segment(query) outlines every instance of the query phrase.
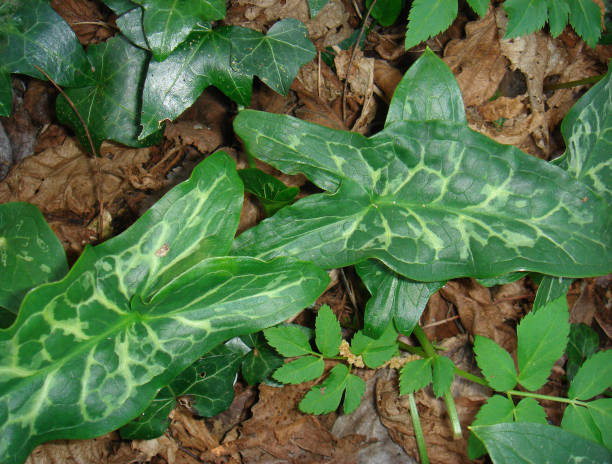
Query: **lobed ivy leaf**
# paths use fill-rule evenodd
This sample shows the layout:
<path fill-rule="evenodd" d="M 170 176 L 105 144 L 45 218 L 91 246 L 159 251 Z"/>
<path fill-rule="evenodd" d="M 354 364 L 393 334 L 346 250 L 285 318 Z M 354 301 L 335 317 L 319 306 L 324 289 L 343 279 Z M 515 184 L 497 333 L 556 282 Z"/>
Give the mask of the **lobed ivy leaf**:
<path fill-rule="evenodd" d="M 540 309 L 536 312 L 531 312 L 522 319 L 517 328 L 518 344 L 517 354 L 519 371 L 518 382 L 528 390 L 534 391 L 540 388 L 546 381 L 554 364 L 562 355 L 566 348 L 569 332 L 569 312 L 565 295 Z"/>
<path fill-rule="evenodd" d="M 143 24 L 146 37 L 156 60 L 161 61 L 165 60 L 179 44 L 185 41 L 190 33 L 201 23 L 208 21 L 224 19 L 226 13 L 225 0 L 132 0 L 144 8 Z"/>
<path fill-rule="evenodd" d="M 236 27 L 232 28 L 231 32 L 232 50 L 231 65 L 235 70 L 239 70 L 250 75 L 257 75 L 264 83 L 277 92 L 283 95 L 287 95 L 291 85 L 301 66 L 309 62 L 315 57 L 316 51 L 308 36 L 308 32 L 304 24 L 294 18 L 288 18 L 277 22 L 269 29 L 266 35 L 251 29 Z"/>
<path fill-rule="evenodd" d="M 602 435 L 590 412 L 589 408 L 584 407 L 573 404 L 569 404 L 565 409 L 562 419 L 561 426 L 564 430 L 601 444 L 603 445 Z"/>
<path fill-rule="evenodd" d="M 250 105 L 252 84 L 252 74 L 248 74 L 241 69 L 235 70 L 230 65 L 231 38 L 233 27 L 225 26 L 213 29 L 207 24 L 200 26 L 162 62 L 152 61 L 148 67 L 142 98 L 142 131 L 138 137 L 142 139 L 157 131 L 165 120 L 173 120 L 190 107 L 208 86 L 214 85 L 231 99 L 242 105 Z"/>
<path fill-rule="evenodd" d="M 140 6 L 133 4 L 135 7 L 130 9 L 117 17 L 116 22 L 117 26 L 121 31 L 122 34 L 133 44 L 145 50 L 150 50 L 145 35 L 143 25 L 143 10 Z"/>
<path fill-rule="evenodd" d="M 191 409 L 198 415 L 204 417 L 211 417 L 227 409 L 233 400 L 234 394 L 233 387 L 243 354 L 240 350 L 236 350 L 224 345 L 220 345 L 203 356 L 182 372 L 157 394 L 154 400 L 138 418 L 122 427 L 120 431 L 122 438 L 145 440 L 156 438 L 163 434 L 169 425 L 168 415 L 175 406 L 179 396 L 189 396 Z"/>
<path fill-rule="evenodd" d="M 35 206 L 27 203 L 12 202 L 0 205 L 0 276 L 0 305 L 16 315 L 25 294 L 32 288 L 44 283 L 59 280 L 69 271 L 65 252 L 62 245 L 45 220 L 39 209 Z"/>
<path fill-rule="evenodd" d="M 458 0 L 414 0 L 410 9 L 408 25 L 405 38 L 405 49 L 407 50 L 449 28 L 452 23 L 457 16 L 458 10 Z"/>
<path fill-rule="evenodd" d="M 342 341 L 341 327 L 334 313 L 328 305 L 324 305 L 318 310 L 315 322 L 315 341 L 320 353 L 325 357 L 333 357 L 338 354 L 340 345 Z"/>
<path fill-rule="evenodd" d="M 568 393 L 569 398 L 581 400 L 588 400 L 602 393 L 612 386 L 612 350 L 601 351 L 593 355 L 585 361 L 576 374 L 571 383 Z"/>
<path fill-rule="evenodd" d="M 566 354 L 568 359 L 566 367 L 566 373 L 569 380 L 573 379 L 581 365 L 593 354 L 597 351 L 600 342 L 598 334 L 586 324 L 579 324 L 571 324 L 568 344 L 566 348 Z"/>
<path fill-rule="evenodd" d="M 322 357 L 310 356 L 304 356 L 283 365 L 274 372 L 273 377 L 277 381 L 288 384 L 296 384 L 313 380 L 318 378 L 323 375 L 325 364 Z"/>
<path fill-rule="evenodd" d="M 562 463 L 579 462 L 585 464 L 599 464 L 612 462 L 612 453 L 600 445 L 568 432 L 557 427 L 545 424 L 521 423 L 503 423 L 494 425 L 471 426 L 471 430 L 481 440 L 485 443 L 487 451 L 495 464 L 520 464 L 553 462 Z"/>
<path fill-rule="evenodd" d="M 262 332 L 244 336 L 239 339 L 249 347 L 251 348 L 245 355 L 242 362 L 241 369 L 242 376 L 248 385 L 254 385 L 260 383 L 269 378 L 276 369 L 283 365 L 283 358 L 273 349 L 267 344 Z"/>
<path fill-rule="evenodd" d="M 47 79 L 35 66 L 41 67 L 55 82 L 62 86 L 83 85 L 92 81 L 90 64 L 76 36 L 70 27 L 50 6 L 48 0 L 5 0 L 0 5 L 0 116 L 9 116 L 11 111 L 12 94 L 11 73 L 25 74 L 43 80 Z"/>
<path fill-rule="evenodd" d="M 408 362 L 401 368 L 399 379 L 400 391 L 400 395 L 404 395 L 409 393 L 413 393 L 429 385 L 432 381 L 432 375 L 431 358 L 426 359 L 421 359 Z"/>
<path fill-rule="evenodd" d="M 492 425 L 494 424 L 512 422 L 513 418 L 514 404 L 509 398 L 496 394 L 486 400 L 486 402 L 479 410 L 474 421 L 470 427 L 471 431 L 468 440 L 468 455 L 470 459 L 476 459 L 487 452 L 480 438 L 475 435 L 473 431 L 475 427 Z"/>
<path fill-rule="evenodd" d="M 96 247 L 88 247 L 64 279 L 38 287 L 26 295 L 15 324 L 0 333 L 0 463 L 21 463 L 37 444 L 50 440 L 64 438 L 91 438 L 116 429 L 143 412 L 161 388 L 213 347 L 235 336 L 256 331 L 280 322 L 313 302 L 325 287 L 329 277 L 312 264 L 295 262 L 284 258 L 268 262 L 250 258 L 226 257 L 238 224 L 243 190 L 232 159 L 219 152 L 198 165 L 189 180 L 175 187 L 125 232 Z"/>
<path fill-rule="evenodd" d="M 138 140 L 141 106 L 140 99 L 149 58 L 147 52 L 133 45 L 121 36 L 116 36 L 103 43 L 88 46 L 87 54 L 94 69 L 93 78 L 81 86 L 68 88 L 64 91 L 75 105 L 88 128 L 97 152 L 103 140 L 113 140 L 129 146 L 137 147 L 154 144 L 161 138 L 161 133 L 152 133 L 147 139 Z M 59 96 L 56 103 L 56 109 L 59 120 L 73 129 L 78 136 L 82 146 L 87 150 L 91 150 L 89 142 L 81 123 L 74 111 L 63 96 Z"/>
<path fill-rule="evenodd" d="M 381 366 L 390 359 L 398 352 L 397 333 L 393 324 L 389 324 L 382 334 L 377 338 L 372 338 L 359 331 L 352 337 L 350 348 L 352 353 L 356 355 L 361 355 L 365 365 L 370 368 L 374 369 Z"/>
<path fill-rule="evenodd" d="M 542 406 L 533 398 L 524 398 L 515 406 L 514 411 L 516 422 L 526 422 L 547 424 L 546 412 Z"/>
<path fill-rule="evenodd" d="M 492 340 L 476 334 L 474 345 L 474 351 L 477 363 L 489 385 L 493 389 L 497 391 L 505 391 L 513 389 L 517 382 L 517 375 L 514 363 L 509 353 Z"/>
<path fill-rule="evenodd" d="M 368 138 L 358 134 L 334 130 L 285 116 L 246 110 L 240 113 L 234 121 L 234 127 L 249 152 L 286 173 L 303 172 L 312 182 L 331 193 L 312 195 L 295 203 L 241 235 L 234 243 L 233 254 L 266 257 L 285 255 L 310 260 L 326 268 L 340 267 L 376 257 L 393 271 L 416 281 L 439 281 L 460 276 L 493 277 L 514 271 L 525 270 L 571 277 L 606 274 L 612 270 L 612 236 L 607 232 L 612 226 L 611 207 L 586 185 L 573 179 L 563 170 L 472 131 L 463 123 L 437 120 L 392 122 L 381 132 Z M 431 52 L 422 60 L 439 60 Z M 431 87 L 437 87 L 435 76 Z"/>
<path fill-rule="evenodd" d="M 433 388 L 435 396 L 439 398 L 447 391 L 448 391 L 452 383 L 454 376 L 454 369 L 455 367 L 452 361 L 447 357 L 438 355 L 433 358 L 432 363 L 432 378 Z"/>

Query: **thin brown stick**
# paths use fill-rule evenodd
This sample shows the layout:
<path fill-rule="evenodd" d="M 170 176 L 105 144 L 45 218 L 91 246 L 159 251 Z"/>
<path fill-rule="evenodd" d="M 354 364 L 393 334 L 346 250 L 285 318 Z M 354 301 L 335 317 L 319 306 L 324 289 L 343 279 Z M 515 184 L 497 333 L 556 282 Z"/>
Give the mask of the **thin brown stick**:
<path fill-rule="evenodd" d="M 445 319 L 427 324 L 421 327 L 424 329 L 430 328 L 442 325 L 452 321 L 455 320 L 459 319 L 460 317 L 461 316 L 457 315 Z"/>
<path fill-rule="evenodd" d="M 102 178 L 100 170 L 100 164 L 98 161 L 98 155 L 87 125 L 75 105 L 69 97 L 64 91 L 43 69 L 36 65 L 32 65 L 44 75 L 66 100 L 77 116 L 82 125 L 90 145 L 97 176 L 96 182 L 96 193 L 99 206 L 98 235 L 98 240 L 102 242 L 103 236 L 104 216 L 104 209 L 101 186 Z"/>
<path fill-rule="evenodd" d="M 366 26 L 372 10 L 378 0 L 373 0 L 363 20 L 363 24 L 355 44 L 354 44 L 349 62 L 347 68 L 345 81 L 342 96 L 342 118 L 344 123 L 346 120 L 346 96 L 348 88 L 349 77 L 352 65 L 356 51 L 359 46 L 362 37 L 365 31 Z"/>
<path fill-rule="evenodd" d="M 317 89 L 317 93 L 319 98 L 321 98 L 321 51 L 318 51 L 318 57 L 317 61 L 318 65 L 318 72 Z"/>

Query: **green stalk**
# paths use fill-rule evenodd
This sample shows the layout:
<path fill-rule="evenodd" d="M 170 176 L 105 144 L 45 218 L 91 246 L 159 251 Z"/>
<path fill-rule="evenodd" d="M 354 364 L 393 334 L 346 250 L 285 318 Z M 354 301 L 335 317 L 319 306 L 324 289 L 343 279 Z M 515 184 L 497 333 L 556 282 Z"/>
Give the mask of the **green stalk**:
<path fill-rule="evenodd" d="M 483 378 L 463 370 L 455 366 L 454 370 L 455 374 L 463 377 L 466 379 L 484 386 L 489 388 L 489 385 L 487 381 Z"/>
<path fill-rule="evenodd" d="M 409 399 L 410 413 L 413 425 L 414 432 L 421 462 L 421 464 L 429 464 L 429 461 L 424 437 L 420 421 L 420 419 L 416 403 L 413 392 L 408 394 Z"/>
<path fill-rule="evenodd" d="M 545 91 L 576 87 L 582 85 L 586 85 L 596 83 L 604 77 L 603 75 L 598 75 L 583 79 L 567 82 L 552 84 L 544 85 L 543 90 Z"/>
<path fill-rule="evenodd" d="M 526 397 L 537 399 L 553 401 L 575 405 L 587 407 L 588 403 L 582 401 L 559 397 L 527 392 L 523 392 L 515 390 L 508 390 L 506 393 L 510 395 Z"/>

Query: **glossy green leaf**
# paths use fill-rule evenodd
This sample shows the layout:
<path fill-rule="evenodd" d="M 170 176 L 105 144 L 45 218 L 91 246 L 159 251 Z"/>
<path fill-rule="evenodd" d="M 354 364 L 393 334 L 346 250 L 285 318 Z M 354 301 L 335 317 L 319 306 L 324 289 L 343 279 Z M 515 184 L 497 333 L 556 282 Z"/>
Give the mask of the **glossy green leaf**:
<path fill-rule="evenodd" d="M 529 273 L 523 272 L 514 272 L 512 273 L 506 274 L 499 276 L 490 278 L 478 279 L 477 280 L 480 285 L 487 287 L 491 287 L 499 285 L 505 285 L 516 281 L 526 276 Z"/>
<path fill-rule="evenodd" d="M 141 48 L 148 50 L 149 48 L 144 31 L 143 24 L 143 11 L 141 7 L 137 5 L 134 5 L 135 7 L 123 13 L 116 19 L 116 23 L 123 35 L 135 45 Z"/>
<path fill-rule="evenodd" d="M 601 432 L 594 421 L 589 409 L 584 407 L 570 404 L 565 408 L 561 424 L 562 428 L 567 431 L 598 443 L 603 444 Z"/>
<path fill-rule="evenodd" d="M 36 206 L 26 203 L 13 203 L 0 204 L 0 276 L 0 305 L 17 314 L 22 300 L 26 293 L 35 286 L 60 279 L 69 271 L 65 252 L 60 242 L 53 232 Z"/>
<path fill-rule="evenodd" d="M 398 330 L 404 335 L 409 336 L 419 320 L 431 296 L 444 285 L 444 282 L 419 282 L 408 279 L 390 270 L 383 264 L 376 260 L 367 260 L 355 265 L 356 271 L 372 295 L 366 305 L 364 319 L 365 332 L 369 336 L 376 337 L 381 335 L 385 329 L 393 321 Z"/>
<path fill-rule="evenodd" d="M 233 28 L 228 26 L 211 29 L 209 25 L 199 27 L 172 53 L 162 62 L 152 61 L 149 66 L 143 92 L 142 123 L 143 129 L 139 137 L 146 137 L 158 130 L 165 120 L 173 120 L 191 106 L 207 87 L 213 85 L 234 101 L 243 105 L 251 104 L 252 75 L 244 72 L 240 69 L 235 70 L 230 66 L 231 32 Z"/>
<path fill-rule="evenodd" d="M 389 324 L 382 334 L 377 338 L 372 338 L 366 335 L 362 331 L 358 331 L 352 338 L 350 348 L 352 353 L 356 355 L 361 355 L 366 366 L 372 369 L 379 367 L 393 357 L 398 351 L 397 333 L 393 324 Z"/>
<path fill-rule="evenodd" d="M 276 380 L 283 383 L 296 384 L 316 379 L 323 375 L 325 364 L 323 358 L 312 356 L 304 356 L 283 365 L 274 372 L 273 377 Z"/>
<path fill-rule="evenodd" d="M 511 38 L 529 34 L 540 29 L 545 25 L 547 18 L 547 0 L 506 0 L 503 5 L 509 19 L 506 33 L 504 38 Z"/>
<path fill-rule="evenodd" d="M 242 376 L 248 385 L 255 385 L 262 382 L 270 377 L 276 369 L 283 365 L 283 358 L 277 354 L 276 350 L 272 349 L 266 342 L 262 332 L 243 336 L 241 340 L 246 340 L 246 344 L 252 348 L 244 357 L 241 367 Z"/>
<path fill-rule="evenodd" d="M 533 398 L 523 398 L 516 406 L 514 410 L 515 417 L 517 422 L 526 422 L 547 424 L 546 413 L 543 407 Z"/>
<path fill-rule="evenodd" d="M 147 440 L 155 438 L 163 434 L 169 425 L 168 414 L 174 407 L 179 397 L 189 395 L 191 409 L 198 415 L 204 417 L 211 417 L 227 409 L 230 405 L 234 396 L 233 386 L 242 358 L 242 352 L 230 348 L 224 345 L 220 345 L 199 359 L 182 372 L 167 386 L 161 390 L 153 401 L 140 416 L 120 429 L 122 438 Z"/>
<path fill-rule="evenodd" d="M 612 463 L 612 453 L 600 445 L 568 432 L 558 427 L 543 424 L 523 423 L 503 423 L 494 425 L 472 426 L 471 430 L 479 439 L 483 441 L 491 458 L 495 464 L 565 463 L 597 464 Z"/>
<path fill-rule="evenodd" d="M 612 158 L 610 154 L 612 150 L 612 135 L 609 129 L 612 125 L 612 69 L 610 69 L 603 79 L 593 86 L 568 112 L 561 125 L 561 131 L 566 142 L 567 149 L 563 156 L 553 161 L 567 170 L 570 175 L 588 185 L 604 199 L 608 204 L 612 204 Z M 582 200 L 586 203 L 590 202 L 592 197 L 587 195 Z"/>
<path fill-rule="evenodd" d="M 598 352 L 586 360 L 573 379 L 568 392 L 568 397 L 573 399 L 584 400 L 588 400 L 602 393 L 612 386 L 612 350 L 607 350 Z"/>
<path fill-rule="evenodd" d="M 366 388 L 366 384 L 363 379 L 353 374 L 350 374 L 347 379 L 345 390 L 345 395 L 343 405 L 343 410 L 344 414 L 351 414 L 360 404 Z"/>
<path fill-rule="evenodd" d="M 303 412 L 311 414 L 323 414 L 331 412 L 338 408 L 347 384 L 350 375 L 349 370 L 344 364 L 337 364 L 330 372 L 328 377 L 319 385 L 315 385 L 304 397 L 299 404 L 299 408 Z"/>
<path fill-rule="evenodd" d="M 281 259 L 265 262 L 250 258 L 225 257 L 237 226 L 242 198 L 241 185 L 232 160 L 225 154 L 219 153 L 208 158 L 195 169 L 190 180 L 175 187 L 125 232 L 96 247 L 88 247 L 63 280 L 38 287 L 26 295 L 15 324 L 0 334 L 0 454 L 3 463 L 21 463 L 36 445 L 45 441 L 63 438 L 89 438 L 112 431 L 142 413 L 159 390 L 206 352 L 227 339 L 279 323 L 313 302 L 328 282 L 328 276 L 313 265 Z"/>
<path fill-rule="evenodd" d="M 413 393 L 427 386 L 432 380 L 431 358 L 427 359 L 421 359 L 408 362 L 402 367 L 399 378 L 400 390 L 400 395 L 404 395 L 409 393 Z"/>
<path fill-rule="evenodd" d="M 140 100 L 145 78 L 146 68 L 149 60 L 147 52 L 131 44 L 121 36 L 116 36 L 103 43 L 88 46 L 87 54 L 95 70 L 93 79 L 82 86 L 67 88 L 65 92 L 75 105 L 87 125 L 97 152 L 103 140 L 113 140 L 132 147 L 151 145 L 158 141 L 161 134 L 152 134 L 149 138 L 139 141 L 137 137 L 139 131 L 141 104 Z M 56 105 L 57 115 L 61 122 L 70 126 L 77 134 L 84 149 L 91 150 L 89 142 L 79 119 L 64 97 L 59 96 Z"/>
<path fill-rule="evenodd" d="M 536 311 L 547 304 L 561 297 L 565 297 L 573 280 L 569 278 L 547 276 L 543 276 L 538 286 L 535 299 L 532 307 L 532 311 Z"/>
<path fill-rule="evenodd" d="M 119 16 L 132 9 L 137 5 L 131 0 L 102 0 L 102 2 L 106 4 L 115 14 Z"/>
<path fill-rule="evenodd" d="M 308 338 L 304 332 L 297 327 L 292 325 L 273 327 L 265 330 L 264 334 L 268 343 L 273 347 L 283 356 L 288 357 L 299 356 L 312 353 L 313 351 Z"/>
<path fill-rule="evenodd" d="M 568 344 L 566 348 L 566 354 L 568 359 L 566 367 L 566 371 L 568 379 L 572 380 L 575 376 L 578 370 L 585 360 L 597 351 L 600 342 L 598 334 L 588 326 L 582 323 L 580 324 L 571 324 Z"/>
<path fill-rule="evenodd" d="M 149 44 L 156 59 L 162 62 L 180 44 L 187 39 L 187 37 L 198 24 L 207 21 L 223 19 L 226 13 L 225 0 L 132 0 L 144 7 L 143 27 Z"/>
<path fill-rule="evenodd" d="M 509 353 L 492 340 L 482 336 L 476 335 L 474 345 L 474 351 L 478 365 L 491 388 L 498 391 L 505 391 L 513 389 L 517 382 L 517 374 L 514 362 Z"/>
<path fill-rule="evenodd" d="M 266 216 L 270 216 L 283 207 L 292 203 L 299 192 L 299 187 L 288 187 L 274 176 L 268 174 L 257 168 L 247 168 L 238 171 L 246 191 L 256 196 L 264 209 Z"/>
<path fill-rule="evenodd" d="M 338 353 L 342 338 L 341 327 L 334 313 L 328 305 L 324 305 L 318 310 L 315 322 L 315 342 L 320 353 L 327 357 L 335 357 Z"/>
<path fill-rule="evenodd" d="M 486 14 L 488 6 L 489 6 L 490 0 L 467 0 L 470 6 L 478 15 L 482 17 Z"/>
<path fill-rule="evenodd" d="M 277 92 L 283 95 L 287 95 L 291 85 L 298 72 L 300 67 L 313 59 L 316 53 L 314 46 L 308 37 L 308 32 L 304 24 L 294 18 L 288 18 L 277 22 L 269 29 L 266 36 L 255 30 L 238 27 L 233 28 L 231 32 L 232 50 L 231 64 L 234 69 L 253 75 L 257 75 L 264 83 Z"/>
<path fill-rule="evenodd" d="M 568 22 L 570 9 L 568 0 L 547 0 L 548 20 L 550 28 L 550 34 L 554 37 L 559 36 L 565 28 Z"/>
<path fill-rule="evenodd" d="M 371 16 L 377 20 L 380 25 L 385 26 L 391 26 L 397 19 L 402 9 L 403 4 L 402 0 L 386 0 L 382 1 L 378 1 L 371 10 Z M 366 0 L 366 8 L 370 8 L 373 0 Z"/>
<path fill-rule="evenodd" d="M 41 67 L 57 84 L 64 86 L 83 85 L 91 81 L 91 66 L 76 36 L 70 27 L 50 6 L 48 0 L 5 0 L 0 5 L 0 89 L 0 116 L 9 116 L 11 111 L 12 89 L 9 78 L 11 73 L 19 73 L 45 80 L 44 76 L 35 66 Z"/>
<path fill-rule="evenodd" d="M 483 406 L 479 410 L 474 421 L 469 429 L 478 426 L 484 426 L 513 421 L 514 405 L 510 399 L 496 394 L 489 398 Z M 487 452 L 481 440 L 471 431 L 468 440 L 468 456 L 472 459 L 476 459 Z"/>
<path fill-rule="evenodd" d="M 454 369 L 455 367 L 453 363 L 448 357 L 438 355 L 432 360 L 432 376 L 433 388 L 435 396 L 439 398 L 446 392 L 448 391 L 452 383 L 454 376 Z"/>
<path fill-rule="evenodd" d="M 410 9 L 408 26 L 405 38 L 405 48 L 409 49 L 445 30 L 448 29 L 456 17 L 458 12 L 458 4 L 457 0 L 414 0 Z"/>
<path fill-rule="evenodd" d="M 534 391 L 540 388 L 546 381 L 554 364 L 562 355 L 566 348 L 569 332 L 569 312 L 565 295 L 540 309 L 536 312 L 531 311 L 522 319 L 517 328 L 518 342 L 518 348 L 517 353 L 519 373 L 518 380 L 521 385 L 529 390 Z"/>
<path fill-rule="evenodd" d="M 582 37 L 589 46 L 593 48 L 596 46 L 601 34 L 601 10 L 599 5 L 593 0 L 573 0 L 569 2 L 570 15 L 569 18 L 570 23 L 580 37 Z"/>
<path fill-rule="evenodd" d="M 612 398 L 603 398 L 592 401 L 588 403 L 588 408 L 594 421 L 601 433 L 602 438 L 602 442 L 607 448 L 612 450 Z"/>

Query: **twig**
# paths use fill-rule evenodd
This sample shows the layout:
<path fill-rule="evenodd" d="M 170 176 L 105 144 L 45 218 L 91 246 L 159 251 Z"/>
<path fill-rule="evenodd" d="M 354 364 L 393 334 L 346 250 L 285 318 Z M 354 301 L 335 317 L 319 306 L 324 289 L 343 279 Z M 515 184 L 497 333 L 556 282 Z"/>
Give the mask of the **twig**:
<path fill-rule="evenodd" d="M 449 322 L 460 318 L 459 314 L 451 317 L 442 320 L 430 323 L 423 326 L 421 328 L 426 329 L 434 327 L 445 324 Z"/>
<path fill-rule="evenodd" d="M 99 207 L 98 234 L 98 240 L 102 241 L 103 237 L 104 219 L 104 209 L 101 186 L 102 178 L 100 165 L 97 152 L 87 125 L 73 102 L 61 87 L 50 77 L 48 73 L 38 66 L 34 64 L 33 66 L 44 75 L 66 100 L 78 118 L 84 130 L 90 145 L 94 163 L 96 170 L 97 178 L 95 182 L 96 186 L 96 191 Z"/>
<path fill-rule="evenodd" d="M 352 65 L 356 51 L 359 46 L 367 24 L 368 19 L 377 1 L 378 0 L 373 0 L 367 12 L 365 17 L 359 34 L 355 44 L 354 44 L 349 62 L 347 68 L 346 73 L 346 77 L 343 90 L 342 97 L 342 119 L 344 123 L 346 120 L 346 96 L 348 88 L 349 78 Z"/>

